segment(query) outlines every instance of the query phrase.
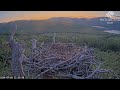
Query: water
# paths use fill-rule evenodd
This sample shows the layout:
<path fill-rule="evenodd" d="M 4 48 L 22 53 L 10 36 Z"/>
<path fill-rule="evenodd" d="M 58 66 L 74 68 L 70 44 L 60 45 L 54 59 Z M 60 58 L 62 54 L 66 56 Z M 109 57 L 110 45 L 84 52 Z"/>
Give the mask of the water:
<path fill-rule="evenodd" d="M 97 28 L 102 28 L 100 29 L 104 30 L 104 32 L 116 34 L 120 34 L 120 31 L 118 30 L 111 30 L 108 28 L 100 26 L 91 26 Z"/>
<path fill-rule="evenodd" d="M 108 29 L 108 28 L 100 26 L 92 26 L 92 27 L 104 29 Z"/>
<path fill-rule="evenodd" d="M 120 34 L 120 31 L 116 30 L 107 30 L 103 31 L 106 32 L 116 34 Z"/>

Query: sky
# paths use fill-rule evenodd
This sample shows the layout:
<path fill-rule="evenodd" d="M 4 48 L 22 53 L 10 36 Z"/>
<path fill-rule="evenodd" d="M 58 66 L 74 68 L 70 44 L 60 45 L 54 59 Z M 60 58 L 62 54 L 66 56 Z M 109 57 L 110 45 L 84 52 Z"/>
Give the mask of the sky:
<path fill-rule="evenodd" d="M 50 18 L 55 17 L 66 17 L 81 18 L 88 18 L 101 17 L 105 17 L 107 11 L 0 11 L 0 23 L 5 22 L 13 21 L 18 20 L 41 20 Z"/>

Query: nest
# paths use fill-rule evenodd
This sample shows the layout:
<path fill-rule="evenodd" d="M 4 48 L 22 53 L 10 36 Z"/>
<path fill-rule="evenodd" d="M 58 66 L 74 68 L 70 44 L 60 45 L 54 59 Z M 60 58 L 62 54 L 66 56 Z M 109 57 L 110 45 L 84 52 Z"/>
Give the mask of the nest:
<path fill-rule="evenodd" d="M 52 43 L 50 44 L 45 44 L 41 47 L 35 48 L 32 52 L 32 54 L 28 61 L 24 66 L 24 70 L 27 78 L 40 79 L 97 79 L 116 78 L 115 74 L 112 71 L 112 70 L 101 69 L 101 64 L 97 62 L 97 60 L 95 56 L 94 49 L 90 48 L 86 47 L 88 46 L 81 47 L 74 45 L 76 44 L 70 43 Z"/>

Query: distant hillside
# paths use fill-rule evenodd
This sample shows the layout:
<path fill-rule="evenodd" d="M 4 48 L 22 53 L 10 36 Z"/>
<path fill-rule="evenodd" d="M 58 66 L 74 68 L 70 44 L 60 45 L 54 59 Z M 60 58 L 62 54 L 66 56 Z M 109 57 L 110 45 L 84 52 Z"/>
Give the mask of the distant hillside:
<path fill-rule="evenodd" d="M 9 23 L 0 23 L 0 33 L 5 33 L 10 31 L 10 27 Z"/>
<path fill-rule="evenodd" d="M 101 22 L 100 19 L 101 18 L 107 18 L 105 17 L 101 17 L 88 19 L 84 18 L 73 18 L 59 17 L 55 17 L 57 18 L 52 18 L 45 20 L 23 20 L 13 21 L 17 24 L 18 28 L 18 32 L 63 32 L 61 31 L 70 32 L 79 32 L 80 29 L 89 27 L 89 28 L 93 26 L 100 26 L 108 28 L 112 30 L 112 29 L 116 30 L 120 30 L 120 20 L 119 22 L 115 22 L 112 24 L 110 24 L 110 25 L 105 22 Z M 13 22 L 8 22 L 10 23 L 0 23 L 0 33 L 2 33 L 9 32 L 11 28 L 11 23 Z"/>
<path fill-rule="evenodd" d="M 99 26 L 108 28 L 112 30 L 112 29 L 115 30 L 120 30 L 120 21 L 116 21 L 112 24 L 107 24 L 107 22 L 105 21 L 100 21 L 100 19 L 105 19 L 103 20 L 107 19 L 111 19 L 107 17 L 100 17 L 87 19 L 85 18 L 70 18 L 60 17 L 58 18 L 53 18 L 49 19 L 52 21 L 63 22 L 75 23 L 73 24 L 84 26 Z"/>

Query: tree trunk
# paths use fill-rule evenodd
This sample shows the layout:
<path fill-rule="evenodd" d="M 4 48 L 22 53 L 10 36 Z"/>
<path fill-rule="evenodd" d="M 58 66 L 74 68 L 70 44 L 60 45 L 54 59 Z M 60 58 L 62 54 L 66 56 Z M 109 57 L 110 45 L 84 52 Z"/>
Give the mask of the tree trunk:
<path fill-rule="evenodd" d="M 22 45 L 22 44 L 17 43 L 13 38 L 13 36 L 11 36 L 9 40 L 9 44 L 12 50 L 12 64 L 11 62 L 12 69 L 12 73 L 14 77 L 15 79 L 15 77 L 18 78 L 23 78 L 25 76 L 24 73 L 22 63 L 24 59 L 24 49 Z"/>

